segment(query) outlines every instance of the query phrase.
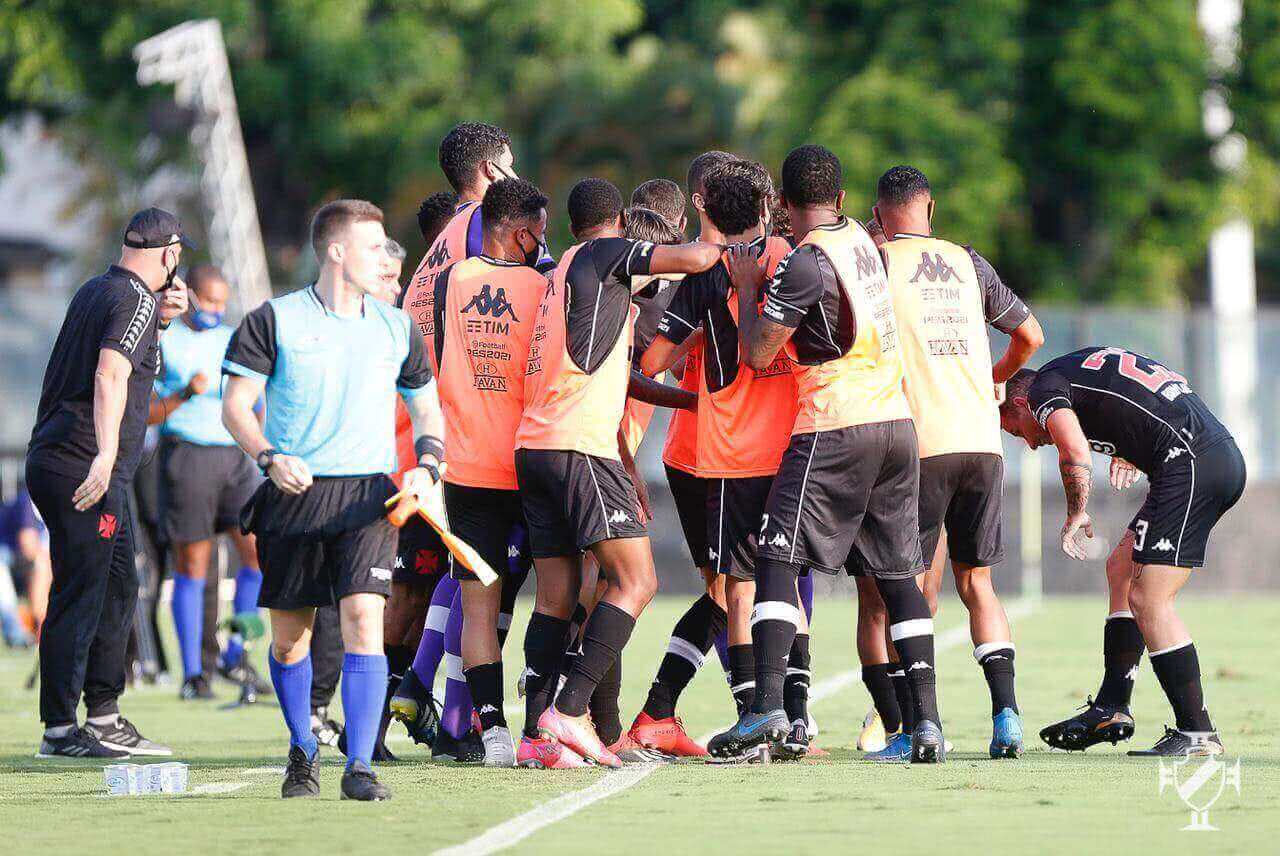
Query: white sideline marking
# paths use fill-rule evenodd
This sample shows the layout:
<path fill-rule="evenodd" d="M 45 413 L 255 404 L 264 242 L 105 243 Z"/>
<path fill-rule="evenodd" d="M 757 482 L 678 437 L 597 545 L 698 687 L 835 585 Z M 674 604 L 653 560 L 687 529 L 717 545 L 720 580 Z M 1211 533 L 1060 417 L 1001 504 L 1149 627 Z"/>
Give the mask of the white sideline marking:
<path fill-rule="evenodd" d="M 576 813 L 593 804 L 637 785 L 664 764 L 637 765 L 610 773 L 588 788 L 563 794 L 536 806 L 523 814 L 495 826 L 478 836 L 462 843 L 434 851 L 433 856 L 485 856 L 511 847 L 537 832 Z M 813 704 L 835 695 L 860 680 L 860 670 L 850 670 L 820 681 L 811 688 L 809 702 Z M 970 640 L 968 621 L 935 635 L 935 652 L 941 652 Z M 1006 614 L 1011 619 L 1028 614 L 1038 607 L 1038 602 L 1020 600 L 1006 607 Z M 711 732 L 698 738 L 703 743 L 717 732 Z"/>
<path fill-rule="evenodd" d="M 241 771 L 241 775 L 283 775 L 287 772 L 286 768 L 280 767 L 263 766 L 261 767 L 248 768 Z"/>
<path fill-rule="evenodd" d="M 230 793 L 249 786 L 250 782 L 214 782 L 201 785 L 192 789 L 189 793 L 193 795 Z"/>

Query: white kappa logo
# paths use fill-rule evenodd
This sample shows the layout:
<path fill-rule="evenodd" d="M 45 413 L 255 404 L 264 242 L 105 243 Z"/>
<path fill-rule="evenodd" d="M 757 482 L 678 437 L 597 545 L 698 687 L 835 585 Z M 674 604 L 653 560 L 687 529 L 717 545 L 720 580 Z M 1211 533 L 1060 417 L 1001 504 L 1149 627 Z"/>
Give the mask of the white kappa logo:
<path fill-rule="evenodd" d="M 1182 447 L 1171 447 L 1168 451 L 1164 460 L 1165 464 L 1177 458 L 1188 450 Z"/>
<path fill-rule="evenodd" d="M 1152 546 L 1152 550 L 1168 552 L 1175 550 L 1174 547 L 1168 538 L 1161 538 L 1156 544 Z"/>
<path fill-rule="evenodd" d="M 620 510 L 616 510 L 608 519 L 608 523 L 617 524 L 629 522 L 630 518 L 626 513 Z"/>
<path fill-rule="evenodd" d="M 789 546 L 789 541 L 784 533 L 778 533 L 771 539 L 769 539 L 765 542 L 770 546 L 785 548 Z"/>

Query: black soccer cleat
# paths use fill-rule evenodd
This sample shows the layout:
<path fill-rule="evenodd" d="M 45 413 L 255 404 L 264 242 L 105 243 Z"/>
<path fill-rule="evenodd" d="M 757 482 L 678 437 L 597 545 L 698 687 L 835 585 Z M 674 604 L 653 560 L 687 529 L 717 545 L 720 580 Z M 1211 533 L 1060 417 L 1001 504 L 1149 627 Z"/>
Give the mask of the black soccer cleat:
<path fill-rule="evenodd" d="M 215 699 L 215 695 L 207 679 L 202 675 L 197 675 L 185 680 L 180 689 L 179 696 L 181 700 L 187 701 L 198 700 L 203 701 Z"/>
<path fill-rule="evenodd" d="M 309 758 L 300 746 L 292 746 L 289 753 L 288 764 L 281 791 L 282 799 L 319 797 L 320 792 L 320 755 L 318 748 L 313 757 Z"/>
<path fill-rule="evenodd" d="M 96 725 L 92 723 L 86 723 L 85 729 L 104 745 L 110 748 L 126 752 L 133 756 L 173 756 L 172 750 L 168 747 L 145 738 L 131 722 L 118 714 L 112 725 Z"/>
<path fill-rule="evenodd" d="M 940 726 L 928 720 L 921 720 L 914 728 L 911 739 L 911 763 L 944 763 L 946 751 L 945 740 Z"/>
<path fill-rule="evenodd" d="M 1113 745 L 1133 737 L 1135 722 L 1127 709 L 1100 706 L 1089 696 L 1080 713 L 1063 721 L 1049 725 L 1040 731 L 1040 738 L 1052 748 L 1070 751 L 1082 751 L 1098 743 L 1108 742 Z"/>
<path fill-rule="evenodd" d="M 771 746 L 779 744 L 790 730 L 790 724 L 784 711 L 780 709 L 761 714 L 746 712 L 733 727 L 712 737 L 707 746 L 709 754 L 714 757 L 727 760 L 742 759 L 750 756 L 755 748 L 762 745 Z"/>
<path fill-rule="evenodd" d="M 222 664 L 218 666 L 217 672 L 220 677 L 234 684 L 251 687 L 255 695 L 271 695 L 274 691 L 272 686 L 268 681 L 264 680 L 243 654 L 241 661 L 234 666 L 229 667 Z"/>
<path fill-rule="evenodd" d="M 36 758 L 41 759 L 70 758 L 81 758 L 101 760 L 116 760 L 130 757 L 130 752 L 106 746 L 90 732 L 80 727 L 74 727 L 67 734 L 57 737 L 43 736 Z"/>
<path fill-rule="evenodd" d="M 430 691 L 425 687 L 410 668 L 387 704 L 391 716 L 404 724 L 409 735 L 415 743 L 433 746 L 441 730 L 439 726 L 440 710 Z"/>
<path fill-rule="evenodd" d="M 1189 732 L 1173 729 L 1166 726 L 1164 735 L 1148 750 L 1130 750 L 1127 754 L 1132 757 L 1176 757 L 1180 758 L 1216 756 L 1223 754 L 1224 748 L 1217 732 Z"/>
<path fill-rule="evenodd" d="M 790 730 L 777 749 L 776 756 L 778 760 L 799 760 L 808 754 L 811 740 L 806 722 L 798 719 L 791 724 Z"/>
<path fill-rule="evenodd" d="M 485 757 L 484 746 L 480 734 L 472 729 L 460 739 L 453 737 L 446 729 L 440 728 L 432 748 L 432 761 L 452 761 L 458 763 L 470 764 L 483 762 Z"/>
<path fill-rule="evenodd" d="M 391 791 L 379 781 L 373 771 L 361 761 L 357 760 L 344 772 L 341 782 L 341 796 L 342 800 L 373 801 L 383 801 L 391 799 Z"/>

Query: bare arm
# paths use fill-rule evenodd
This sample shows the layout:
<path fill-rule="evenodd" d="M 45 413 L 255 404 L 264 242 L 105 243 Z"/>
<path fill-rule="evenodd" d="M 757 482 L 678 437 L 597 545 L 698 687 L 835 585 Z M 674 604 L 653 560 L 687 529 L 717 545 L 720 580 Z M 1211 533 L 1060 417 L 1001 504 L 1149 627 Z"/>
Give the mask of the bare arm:
<path fill-rule="evenodd" d="M 696 273 L 709 269 L 719 260 L 722 251 L 719 245 L 698 241 L 689 243 L 672 245 L 658 245 L 654 247 L 649 265 L 649 273 L 654 275 L 663 274 L 689 274 Z"/>
<path fill-rule="evenodd" d="M 1076 545 L 1074 539 L 1076 531 L 1083 530 L 1087 537 L 1093 537 L 1091 521 L 1086 510 L 1092 484 L 1092 459 L 1090 447 L 1074 411 L 1069 409 L 1060 409 L 1051 414 L 1047 422 L 1048 431 L 1059 453 L 1059 467 L 1067 502 L 1067 518 L 1062 531 L 1062 545 L 1065 552 L 1074 558 L 1082 559 L 1086 558 Z"/>
<path fill-rule="evenodd" d="M 696 410 L 697 395 L 693 392 L 659 382 L 639 371 L 632 370 L 628 391 L 628 396 L 642 402 L 666 408 Z"/>
<path fill-rule="evenodd" d="M 98 452 L 91 463 L 89 473 L 73 495 L 73 504 L 77 511 L 85 511 L 98 502 L 106 494 L 118 453 L 120 428 L 127 400 L 128 380 L 132 372 L 132 365 L 127 357 L 114 349 L 104 348 L 100 350 L 94 380 L 93 419 Z"/>
<path fill-rule="evenodd" d="M 417 466 L 404 474 L 403 489 L 412 490 L 420 486 L 433 487 L 439 480 L 444 454 L 443 436 L 444 432 L 444 419 L 438 393 L 437 383 L 434 378 L 417 394 L 404 399 L 412 425 Z"/>
<path fill-rule="evenodd" d="M 637 513 L 641 523 L 645 523 L 653 519 L 647 487 L 643 478 L 638 471 L 635 461 L 628 446 L 625 433 L 620 426 L 618 433 L 618 440 L 619 454 L 624 467 L 632 479 L 637 494 L 638 504 Z"/>
<path fill-rule="evenodd" d="M 197 372 L 191 379 L 185 388 L 168 396 L 163 397 L 153 394 L 149 406 L 147 425 L 154 425 L 162 423 L 176 410 L 193 397 L 202 393 L 207 389 L 209 381 L 206 375 L 202 372 Z"/>
<path fill-rule="evenodd" d="M 740 359 L 755 370 L 761 370 L 771 365 L 778 353 L 793 334 L 795 329 L 759 316 L 759 291 L 764 285 L 766 276 L 757 259 L 751 255 L 747 245 L 739 244 L 730 248 L 728 265 L 733 283 L 738 296 L 738 322 Z"/>
<path fill-rule="evenodd" d="M 649 346 L 641 356 L 640 371 L 651 378 L 673 367 L 688 349 L 672 342 L 660 334 L 653 339 Z"/>
<path fill-rule="evenodd" d="M 996 384 L 1004 383 L 1026 364 L 1030 358 L 1044 343 L 1044 335 L 1041 326 L 1034 315 L 1030 315 L 1013 331 L 1006 351 L 993 368 L 993 378 Z"/>
<path fill-rule="evenodd" d="M 265 379 L 232 374 L 227 376 L 226 386 L 223 392 L 222 419 L 224 425 L 241 448 L 256 462 L 261 453 L 272 447 L 253 408 L 265 389 Z M 267 474 L 279 489 L 290 494 L 301 494 L 313 483 L 309 468 L 301 458 L 281 452 L 275 455 Z"/>

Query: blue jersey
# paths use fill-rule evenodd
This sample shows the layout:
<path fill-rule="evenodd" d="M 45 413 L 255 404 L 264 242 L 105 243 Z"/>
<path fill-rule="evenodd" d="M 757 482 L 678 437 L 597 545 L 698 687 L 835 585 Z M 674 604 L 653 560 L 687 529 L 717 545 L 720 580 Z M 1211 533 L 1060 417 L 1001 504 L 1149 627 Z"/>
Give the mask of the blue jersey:
<path fill-rule="evenodd" d="M 393 472 L 397 463 L 394 436 L 396 391 L 407 399 L 422 393 L 432 377 L 422 341 L 405 311 L 368 297 L 359 316 L 339 317 L 322 303 L 313 285 L 267 302 L 246 316 L 232 338 L 222 365 L 222 372 L 265 380 L 266 410 L 265 437 L 279 451 L 302 458 L 314 476 L 351 476 Z"/>
<path fill-rule="evenodd" d="M 204 446 L 232 446 L 236 443 L 221 421 L 221 366 L 234 330 L 225 324 L 203 331 L 196 331 L 180 319 L 161 336 L 162 370 L 155 383 L 156 394 L 166 397 L 182 391 L 196 373 L 203 372 L 210 382 L 205 392 L 192 398 L 168 414 L 160 430 L 163 435 Z"/>

